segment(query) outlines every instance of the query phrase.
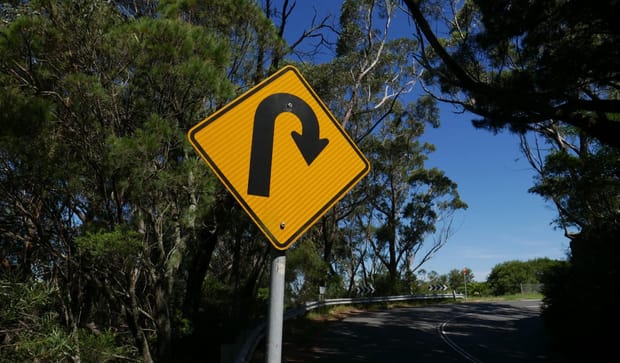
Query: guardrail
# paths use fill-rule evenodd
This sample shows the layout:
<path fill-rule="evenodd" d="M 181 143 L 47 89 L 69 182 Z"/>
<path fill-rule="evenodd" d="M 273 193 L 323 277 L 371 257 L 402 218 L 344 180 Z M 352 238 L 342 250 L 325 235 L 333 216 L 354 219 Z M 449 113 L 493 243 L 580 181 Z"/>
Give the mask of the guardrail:
<path fill-rule="evenodd" d="M 327 306 L 338 305 L 365 304 L 374 303 L 419 300 L 455 299 L 464 298 L 464 294 L 451 293 L 447 294 L 433 294 L 405 295 L 381 297 L 340 298 L 336 299 L 326 299 L 322 301 L 315 301 L 307 302 L 301 306 L 289 309 L 283 315 L 284 320 L 295 318 L 315 309 Z M 267 326 L 267 322 L 263 321 L 252 330 L 245 340 L 234 361 L 236 363 L 249 363 L 256 348 L 266 333 Z"/>

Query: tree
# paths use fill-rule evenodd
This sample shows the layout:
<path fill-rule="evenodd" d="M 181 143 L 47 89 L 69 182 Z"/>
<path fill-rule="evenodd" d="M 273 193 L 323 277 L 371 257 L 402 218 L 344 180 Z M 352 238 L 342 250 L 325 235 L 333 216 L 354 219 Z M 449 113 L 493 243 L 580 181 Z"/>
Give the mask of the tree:
<path fill-rule="evenodd" d="M 618 148 L 620 143 L 615 136 L 620 129 L 617 116 L 620 111 L 618 96 L 618 44 L 620 40 L 617 23 L 611 15 L 620 11 L 619 4 L 615 2 L 596 3 L 579 1 L 559 2 L 540 1 L 482 0 L 463 2 L 461 7 L 457 9 L 456 2 L 446 2 L 403 0 L 415 24 L 415 38 L 424 45 L 417 58 L 428 72 L 427 77 L 429 84 L 437 82 L 446 100 L 482 117 L 474 122 L 475 126 L 495 130 L 506 127 L 520 133 L 530 130 L 555 135 L 557 126 L 570 125 L 603 143 Z M 437 19 L 445 10 L 453 13 L 445 27 L 448 36 L 444 41 L 432 30 L 429 19 Z"/>
<path fill-rule="evenodd" d="M 465 283 L 467 283 L 467 288 L 469 293 L 471 294 L 470 284 L 474 281 L 474 276 L 471 269 L 465 269 L 452 269 L 448 274 L 447 278 L 449 287 L 454 290 L 460 291 L 464 291 Z M 468 271 L 464 274 L 464 270 Z"/>
<path fill-rule="evenodd" d="M 188 157 L 190 150 L 185 140 L 185 130 L 214 104 L 205 101 L 230 97 L 230 87 L 226 79 L 227 51 L 213 34 L 186 23 L 164 18 L 127 20 L 108 2 L 53 2 L 29 2 L 20 16 L 1 28 L 0 42 L 1 102 L 15 104 L 1 115 L 9 125 L 1 139 L 2 253 L 41 279 L 49 280 L 59 291 L 57 305 L 60 320 L 78 348 L 81 329 L 91 322 L 96 327 L 115 327 L 124 336 L 133 338 L 145 361 L 169 358 L 177 313 L 184 291 L 182 258 L 210 226 L 197 223 L 197 218 L 208 212 L 214 183 L 196 157 Z M 31 252 L 23 260 L 17 257 L 20 249 Z M 79 350 L 73 359 L 80 360 Z"/>
<path fill-rule="evenodd" d="M 460 200 L 455 184 L 440 171 L 435 169 L 428 170 L 423 167 L 426 155 L 432 148 L 428 145 L 419 143 L 416 139 L 423 128 L 416 118 L 409 120 L 403 118 L 396 128 L 392 122 L 382 127 L 368 154 L 374 167 L 366 181 L 368 192 L 368 214 L 361 220 L 372 234 L 369 238 L 374 253 L 386 267 L 392 284 L 396 283 L 402 270 L 413 272 L 439 250 L 447 241 L 450 234 L 451 217 L 455 211 L 467 208 L 466 204 Z M 447 221 L 446 229 L 441 231 L 431 246 L 425 244 L 426 238 L 436 232 L 436 228 L 443 219 Z"/>
<path fill-rule="evenodd" d="M 297 303 L 314 300 L 318 300 L 319 290 L 320 286 L 326 287 L 326 293 L 333 297 L 340 296 L 342 288 L 336 284 L 327 284 L 327 275 L 328 269 L 318 250 L 311 240 L 306 240 L 292 247 L 288 251 L 286 280 L 291 291 L 290 296 L 292 302 Z"/>
<path fill-rule="evenodd" d="M 492 294 L 498 296 L 503 295 L 521 293 L 521 284 L 537 284 L 541 283 L 544 274 L 558 262 L 547 258 L 532 259 L 534 260 L 522 261 L 515 260 L 505 262 L 494 266 L 487 279 L 488 284 Z"/>
<path fill-rule="evenodd" d="M 118 337 L 110 330 L 99 331 L 93 324 L 84 327 L 75 332 L 67 332 L 59 321 L 58 312 L 55 308 L 54 299 L 58 291 L 50 282 L 37 282 L 33 281 L 19 282 L 6 275 L 0 277 L 0 304 L 4 307 L 0 313 L 0 323 L 2 327 L 0 334 L 2 341 L 0 345 L 0 362 L 5 363 L 35 361 L 66 361 L 70 359 L 76 360 L 107 362 L 117 359 L 131 359 L 135 354 L 135 348 L 125 340 L 120 346 L 116 340 Z"/>
<path fill-rule="evenodd" d="M 396 2 L 392 0 L 373 2 L 354 0 L 347 0 L 342 3 L 339 25 L 340 31 L 336 45 L 335 56 L 331 61 L 317 65 L 301 65 L 301 70 L 307 77 L 318 94 L 354 140 L 360 143 L 380 124 L 396 112 L 395 106 L 405 94 L 412 92 L 415 79 L 411 75 L 415 73 L 405 50 L 413 47 L 413 43 L 405 39 L 390 40 L 392 18 L 396 8 Z M 340 242 L 344 241 L 341 231 L 341 224 L 351 225 L 345 218 L 353 218 L 352 214 L 364 194 L 354 193 L 332 209 L 320 224 L 318 233 L 323 251 L 323 258 L 330 266 L 332 275 L 335 269 L 333 262 L 339 256 L 333 256 L 334 250 L 350 255 Z"/>
<path fill-rule="evenodd" d="M 595 296 L 619 278 L 616 266 L 620 263 L 618 252 L 619 243 L 615 237 L 617 228 L 620 182 L 618 178 L 618 149 L 593 142 L 584 136 L 568 134 L 565 144 L 578 146 L 561 148 L 559 144 L 554 142 L 543 144 L 548 145 L 546 154 L 540 151 L 544 146 L 533 141 L 529 143 L 522 141 L 526 155 L 538 173 L 531 191 L 554 203 L 559 211 L 555 223 L 571 241 L 567 262 L 559 264 L 545 273 L 543 290 L 545 303 L 543 314 L 556 343 L 569 356 L 584 360 L 584 352 L 578 349 L 582 342 L 587 342 L 588 346 L 596 346 L 595 352 L 605 354 L 608 345 L 593 340 L 586 334 L 566 335 L 567 330 L 577 328 L 578 332 L 600 329 L 609 323 L 608 319 L 615 309 L 604 299 L 586 302 L 595 314 L 581 313 L 581 307 L 585 302 L 583 296 Z M 567 321 L 566 316 L 572 316 Z"/>
<path fill-rule="evenodd" d="M 52 316 L 53 322 L 40 330 L 40 319 L 27 322 L 35 333 L 52 337 L 58 331 L 58 355 L 77 361 L 103 358 L 90 355 L 104 350 L 147 362 L 183 360 L 199 347 L 216 360 L 222 344 L 232 343 L 240 331 L 264 313 L 264 293 L 270 248 L 260 233 L 186 142 L 186 130 L 295 56 L 309 57 L 302 44 L 329 46 L 324 36 L 334 31 L 328 17 L 316 18 L 294 44 L 286 45 L 282 38 L 296 2 L 252 1 L 53 1 L 4 2 L 0 7 L 0 251 L 2 278 L 10 275 L 9 287 L 30 283 L 35 293 L 7 295 L 29 299 L 19 314 L 31 315 L 43 310 L 36 300 L 45 293 L 45 317 Z M 418 44 L 410 39 L 393 39 L 388 33 L 397 1 L 349 1 L 343 3 L 339 44 L 335 44 L 335 58 L 321 65 L 299 64 L 300 68 L 350 133 L 380 163 L 393 163 L 379 168 L 374 181 L 354 191 L 307 234 L 305 244 L 291 251 L 291 265 L 299 283 L 298 298 L 309 298 L 318 284 L 326 283 L 329 293 L 342 290 L 346 276 L 349 292 L 359 278 L 369 281 L 382 274 L 389 285 L 406 269 L 406 279 L 449 238 L 451 211 L 462 208 L 454 183 L 438 170 L 404 170 L 423 165 L 424 154 L 433 148 L 417 141 L 425 122 L 437 123 L 433 100 L 427 97 L 411 102 L 402 96 L 413 92 L 417 72 L 411 54 Z M 405 189 L 393 211 L 403 216 L 377 217 L 386 193 L 378 184 L 390 175 L 400 177 L 393 187 Z M 389 248 L 379 247 L 391 231 L 395 236 L 393 260 L 389 260 Z M 420 253 L 432 231 L 438 232 L 428 254 Z M 15 321 L 7 318 L 1 325 L 13 328 Z M 412 158 L 399 160 L 401 150 Z M 0 349 L 14 349 L 3 340 Z"/>
<path fill-rule="evenodd" d="M 456 186 L 438 170 L 413 172 L 413 168 L 422 166 L 425 153 L 432 151 L 432 145 L 422 145 L 415 140 L 423 133 L 424 123 L 436 124 L 437 116 L 432 99 L 424 97 L 412 103 L 403 96 L 412 92 L 416 81 L 414 64 L 409 56 L 416 46 L 415 42 L 401 38 L 391 38 L 390 27 L 396 5 L 395 1 L 369 2 L 348 0 L 342 4 L 340 19 L 340 32 L 336 46 L 336 56 L 331 62 L 303 69 L 319 95 L 347 129 L 350 135 L 359 142 L 365 153 L 371 155 L 373 166 L 368 187 L 360 187 L 327 214 L 315 230 L 323 248 L 323 256 L 332 273 L 346 269 L 351 290 L 355 277 L 359 272 L 364 283 L 370 284 L 382 260 L 389 271 L 390 280 L 396 281 L 401 262 L 409 266 L 422 245 L 420 238 L 433 228 L 429 226 L 443 220 L 447 224 L 440 229 L 447 235 L 436 234 L 435 248 L 417 261 L 421 266 L 448 238 L 450 208 L 459 209 L 457 201 L 449 207 L 448 195 L 454 196 Z M 390 263 L 389 248 L 384 250 L 385 241 L 377 242 L 374 230 L 380 227 L 376 225 L 377 209 L 369 203 L 373 198 L 390 200 L 389 192 L 400 194 L 392 212 L 409 214 L 402 220 L 419 221 L 424 227 L 413 222 L 407 227 L 394 224 L 383 229 L 399 229 L 399 240 L 392 242 L 393 251 Z M 381 183 L 386 181 L 390 172 L 397 178 L 391 191 L 383 189 Z M 419 190 L 418 200 L 411 202 L 408 198 L 416 198 L 406 189 Z M 410 239 L 408 243 L 400 247 L 400 237 Z M 425 207 L 416 208 L 418 202 Z M 446 214 L 435 214 L 440 210 Z"/>
<path fill-rule="evenodd" d="M 573 238 L 581 229 L 598 221 L 613 218 L 617 213 L 619 203 L 620 185 L 616 176 L 618 172 L 617 160 L 620 153 L 617 149 L 598 144 L 580 136 L 573 135 L 567 129 L 563 144 L 568 146 L 561 148 L 559 144 L 552 142 L 547 142 L 543 145 L 539 140 L 530 141 L 526 138 L 522 138 L 521 144 L 524 152 L 537 174 L 535 178 L 535 185 L 529 190 L 554 203 L 558 211 L 558 217 L 555 222 L 558 227 L 563 229 L 567 238 Z"/>
<path fill-rule="evenodd" d="M 545 282 L 546 303 L 550 310 L 545 315 L 561 343 L 568 319 L 561 319 L 559 314 L 566 313 L 576 321 L 589 321 L 603 328 L 603 321 L 576 314 L 579 310 L 572 295 L 583 288 L 592 271 L 604 265 L 605 270 L 614 271 L 618 261 L 603 258 L 596 262 L 587 256 L 616 256 L 617 241 L 609 238 L 616 230 L 612 221 L 618 220 L 618 202 L 617 153 L 620 143 L 616 135 L 619 128 L 618 57 L 619 31 L 612 15 L 619 11 L 617 2 L 591 3 L 579 1 L 470 1 L 457 8 L 457 3 L 403 0 L 416 24 L 415 39 L 426 42 L 425 51 L 417 54 L 428 73 L 428 86 L 438 85 L 443 96 L 439 97 L 481 117 L 474 126 L 495 130 L 507 128 L 520 134 L 524 153 L 538 175 L 531 191 L 554 203 L 558 211 L 557 225 L 571 241 L 568 264 L 557 268 Z M 444 39 L 430 28 L 428 19 L 437 20 L 444 10 L 453 11 L 445 28 L 449 33 Z M 593 302 L 593 309 L 613 314 L 612 309 L 603 302 Z M 608 284 L 618 279 L 616 274 L 602 274 Z M 569 343 L 565 346 L 574 357 L 577 344 Z"/>

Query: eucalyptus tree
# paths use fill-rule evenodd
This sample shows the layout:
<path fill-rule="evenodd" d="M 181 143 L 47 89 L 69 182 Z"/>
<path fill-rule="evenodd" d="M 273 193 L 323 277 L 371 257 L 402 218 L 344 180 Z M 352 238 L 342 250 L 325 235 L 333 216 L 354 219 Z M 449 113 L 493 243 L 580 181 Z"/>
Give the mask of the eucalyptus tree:
<path fill-rule="evenodd" d="M 408 113 L 403 112 L 399 121 L 385 124 L 379 131 L 370 148 L 369 154 L 374 166 L 366 185 L 368 191 L 367 212 L 359 221 L 366 226 L 367 238 L 371 243 L 373 252 L 387 269 L 391 288 L 395 287 L 403 272 L 413 273 L 434 255 L 439 249 L 445 245 L 453 232 L 452 219 L 456 211 L 467 208 L 466 204 L 461 200 L 457 191 L 457 185 L 438 169 L 426 169 L 424 163 L 428 154 L 433 151 L 432 145 L 420 142 L 419 138 L 423 130 L 423 116 L 412 110 Z"/>
<path fill-rule="evenodd" d="M 371 278 L 366 272 L 367 262 L 372 272 L 381 268 L 374 263 L 379 262 L 388 269 L 391 287 L 395 285 L 401 260 L 412 261 L 422 245 L 421 238 L 428 232 L 411 223 L 407 228 L 401 225 L 401 220 L 393 213 L 384 209 L 385 226 L 379 227 L 371 220 L 375 219 L 378 205 L 387 201 L 397 214 L 405 212 L 412 221 L 416 219 L 421 223 L 427 217 L 411 203 L 406 212 L 398 209 L 405 207 L 404 200 L 411 196 L 402 185 L 409 183 L 422 189 L 444 176 L 437 170 L 419 173 L 417 177 L 413 177 L 414 169 L 423 165 L 424 154 L 432 150 L 432 146 L 420 144 L 417 139 L 423 134 L 424 123 L 436 126 L 438 122 L 435 106 L 431 99 L 424 97 L 412 101 L 419 71 L 415 60 L 411 56 L 418 46 L 416 41 L 394 35 L 391 28 L 397 12 L 397 2 L 391 1 L 376 2 L 354 1 L 345 1 L 341 7 L 340 24 L 341 30 L 337 44 L 334 62 L 322 71 L 333 80 L 325 86 L 319 81 L 320 90 L 326 90 L 330 104 L 341 116 L 342 123 L 371 159 L 372 169 L 362 193 L 357 194 L 358 201 L 348 204 L 356 207 L 338 220 L 350 230 L 358 230 L 358 244 L 373 248 L 369 250 L 349 245 L 348 251 L 357 251 L 357 258 L 351 260 L 353 266 L 359 266 L 366 278 Z M 379 243 L 377 228 L 390 229 L 387 235 L 395 235 L 387 245 L 385 238 Z M 396 229 L 409 234 L 409 243 L 398 247 Z M 436 198 L 457 185 L 451 185 L 429 198 Z M 390 185 L 386 183 L 390 173 L 399 180 Z M 392 198 L 396 193 L 401 200 L 391 203 Z M 456 197 L 454 207 L 460 208 L 460 200 Z M 422 264 L 432 253 L 418 261 Z"/>
<path fill-rule="evenodd" d="M 265 272 L 268 245 L 253 224 L 220 183 L 216 183 L 212 191 L 213 203 L 206 203 L 207 211 L 201 218 L 207 227 L 191 247 L 193 253 L 184 255 L 184 264 L 188 270 L 186 295 L 183 309 L 185 317 L 191 320 L 207 318 L 197 316 L 198 311 L 202 311 L 205 303 L 213 308 L 205 314 L 211 318 L 226 319 L 232 326 L 236 320 L 249 320 L 254 312 L 253 304 L 261 279 Z M 219 39 L 227 50 L 229 57 L 226 67 L 226 76 L 233 89 L 227 98 L 209 100 L 213 106 L 211 112 L 219 108 L 252 86 L 266 75 L 267 62 L 257 60 L 283 47 L 281 39 L 277 36 L 276 29 L 257 2 L 248 0 L 238 1 L 219 0 L 206 2 L 186 1 L 160 1 L 159 8 L 168 17 L 192 24 L 213 34 Z M 229 286 L 206 293 L 203 287 L 206 278 L 211 286 Z M 206 112 L 194 119 L 194 124 L 207 116 Z M 197 156 L 193 152 L 191 158 L 200 163 Z M 197 92 L 203 85 L 195 84 Z M 225 313 L 218 305 L 226 306 Z"/>
<path fill-rule="evenodd" d="M 401 232 L 409 234 L 411 243 L 403 247 L 400 255 L 393 253 L 391 258 L 385 257 L 375 238 L 375 232 L 369 232 L 369 216 L 377 208 L 370 203 L 391 192 L 380 187 L 383 170 L 391 157 L 397 158 L 399 152 L 409 153 L 413 161 L 401 164 L 404 175 L 400 183 L 409 183 L 414 188 L 424 188 L 434 183 L 439 183 L 443 176 L 437 169 L 419 173 L 414 182 L 413 169 L 422 165 L 423 154 L 431 151 L 433 147 L 419 144 L 417 140 L 423 132 L 425 122 L 436 127 L 438 122 L 433 100 L 428 97 L 412 100 L 419 72 L 413 55 L 418 42 L 393 34 L 392 25 L 398 9 L 397 1 L 382 1 L 374 2 L 349 0 L 342 3 L 339 21 L 339 33 L 333 60 L 322 64 L 311 66 L 301 65 L 302 69 L 319 95 L 365 152 L 371 155 L 372 168 L 367 187 L 356 188 L 341 202 L 313 229 L 311 239 L 323 250 L 323 258 L 330 268 L 328 275 L 345 274 L 350 292 L 357 274 L 362 273 L 364 280 L 371 279 L 375 272 L 384 265 L 390 273 L 390 278 L 395 280 L 402 261 L 409 265 L 421 247 L 419 236 L 426 236 L 426 231 L 419 230 L 412 224 Z M 428 199 L 437 202 L 442 194 L 455 192 L 455 186 L 445 177 L 446 184 L 429 193 Z M 423 220 L 427 217 L 411 204 L 408 208 L 409 218 Z M 451 207 L 458 209 L 464 206 L 456 196 Z M 436 245 L 435 251 L 448 240 L 444 235 Z M 420 264 L 432 256 L 432 252 L 420 257 Z M 396 209 L 405 207 L 404 202 L 399 201 Z M 430 225 L 441 220 L 437 215 L 436 220 L 428 221 Z"/>
<path fill-rule="evenodd" d="M 406 39 L 396 39 L 391 28 L 394 15 L 397 9 L 397 2 L 388 0 L 375 2 L 348 0 L 342 3 L 338 26 L 339 32 L 334 51 L 335 57 L 327 62 L 311 66 L 301 65 L 303 71 L 319 95 L 354 140 L 366 151 L 365 145 L 374 129 L 392 114 L 402 98 L 413 91 L 415 80 L 415 66 L 407 55 L 414 46 L 413 42 Z M 345 272 L 350 280 L 356 273 L 354 266 L 359 266 L 360 259 L 351 260 L 353 246 L 347 240 L 352 227 L 351 221 L 365 194 L 356 188 L 323 219 L 314 230 L 315 236 L 313 240 L 321 247 L 323 257 L 330 267 L 330 275 L 334 275 L 337 271 Z"/>

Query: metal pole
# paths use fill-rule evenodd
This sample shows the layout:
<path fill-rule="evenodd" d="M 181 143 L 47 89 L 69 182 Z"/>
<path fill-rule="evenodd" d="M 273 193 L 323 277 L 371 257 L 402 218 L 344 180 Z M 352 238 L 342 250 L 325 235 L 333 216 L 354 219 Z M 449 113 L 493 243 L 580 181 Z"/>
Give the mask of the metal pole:
<path fill-rule="evenodd" d="M 467 271 L 465 268 L 463 271 L 464 280 L 465 290 L 464 295 L 464 299 L 467 300 Z"/>
<path fill-rule="evenodd" d="M 285 274 L 286 256 L 284 251 L 278 251 L 273 254 L 273 258 L 271 266 L 270 288 L 269 309 L 269 315 L 268 332 L 266 352 L 266 363 L 281 363 L 283 322 L 284 300 Z"/>

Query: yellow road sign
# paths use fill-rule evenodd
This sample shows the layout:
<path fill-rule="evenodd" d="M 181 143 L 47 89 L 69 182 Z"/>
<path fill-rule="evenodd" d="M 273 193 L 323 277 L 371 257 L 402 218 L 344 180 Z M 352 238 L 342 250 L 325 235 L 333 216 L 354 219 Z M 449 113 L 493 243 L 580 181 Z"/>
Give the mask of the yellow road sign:
<path fill-rule="evenodd" d="M 366 158 L 295 67 L 286 66 L 215 113 L 197 124 L 188 133 L 190 142 L 213 171 L 274 246 L 281 251 L 287 249 L 370 171 L 370 165 Z"/>

